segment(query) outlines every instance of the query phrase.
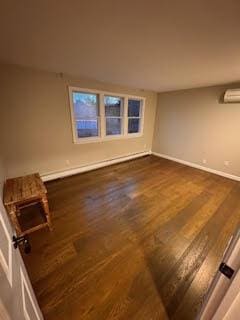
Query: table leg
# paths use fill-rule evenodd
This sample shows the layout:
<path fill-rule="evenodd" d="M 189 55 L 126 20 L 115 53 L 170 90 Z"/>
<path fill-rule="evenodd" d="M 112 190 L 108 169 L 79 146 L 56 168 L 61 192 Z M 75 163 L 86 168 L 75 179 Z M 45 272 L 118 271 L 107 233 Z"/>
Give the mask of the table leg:
<path fill-rule="evenodd" d="M 42 205 L 46 216 L 47 221 L 50 231 L 52 231 L 53 227 L 52 229 L 51 216 L 49 209 L 48 201 L 46 196 L 43 196 L 41 200 Z"/>
<path fill-rule="evenodd" d="M 17 217 L 19 217 L 21 213 L 20 210 L 20 208 L 16 206 L 16 213 Z"/>
<path fill-rule="evenodd" d="M 18 220 L 17 215 L 17 211 L 18 213 L 17 207 L 14 205 L 11 205 L 7 206 L 8 211 L 12 222 L 16 230 L 17 234 L 17 235 L 21 235 L 22 233 L 21 227 Z"/>

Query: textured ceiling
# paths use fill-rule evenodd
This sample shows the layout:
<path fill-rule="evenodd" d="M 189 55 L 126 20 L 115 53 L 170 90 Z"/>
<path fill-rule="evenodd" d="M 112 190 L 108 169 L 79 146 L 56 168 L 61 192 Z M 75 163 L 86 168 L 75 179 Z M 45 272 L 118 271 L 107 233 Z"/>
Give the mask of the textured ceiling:
<path fill-rule="evenodd" d="M 76 75 L 85 76 L 103 81 L 158 91 L 165 91 L 240 81 L 240 0 L 234 0 L 162 0 L 119 0 L 115 1 L 105 0 L 41 0 L 37 1 L 29 0 L 8 0 L 0 3 L 0 59 L 6 62 Z"/>

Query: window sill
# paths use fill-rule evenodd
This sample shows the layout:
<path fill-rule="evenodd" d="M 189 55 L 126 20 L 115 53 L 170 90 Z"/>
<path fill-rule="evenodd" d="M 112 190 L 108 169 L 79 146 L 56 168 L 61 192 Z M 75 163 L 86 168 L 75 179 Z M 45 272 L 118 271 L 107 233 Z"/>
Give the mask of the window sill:
<path fill-rule="evenodd" d="M 103 137 L 94 137 L 84 138 L 80 139 L 80 138 L 74 140 L 74 144 L 79 144 L 94 143 L 105 142 L 115 140 L 122 140 L 134 138 L 138 138 L 143 136 L 143 134 L 141 133 L 131 133 L 133 134 L 123 135 L 118 135 L 108 136 L 101 138 Z"/>

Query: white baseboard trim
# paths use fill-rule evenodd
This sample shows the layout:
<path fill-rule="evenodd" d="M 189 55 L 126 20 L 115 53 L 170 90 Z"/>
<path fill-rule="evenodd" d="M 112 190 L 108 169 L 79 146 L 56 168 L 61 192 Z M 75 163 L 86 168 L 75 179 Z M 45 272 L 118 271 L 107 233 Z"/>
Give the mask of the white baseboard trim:
<path fill-rule="evenodd" d="M 68 169 L 61 171 L 53 172 L 41 175 L 42 180 L 46 182 L 47 181 L 53 180 L 81 173 L 93 170 L 107 166 L 134 159 L 145 156 L 151 154 L 151 151 L 143 151 L 145 152 L 133 153 L 135 154 L 130 154 L 120 157 L 109 159 L 99 162 L 84 166 Z"/>
<path fill-rule="evenodd" d="M 152 151 L 151 154 L 163 158 L 180 163 L 194 168 L 202 170 L 218 175 L 237 181 L 240 181 L 240 176 L 233 175 L 225 172 L 220 171 L 203 166 L 200 165 L 195 163 L 190 162 L 176 158 L 163 154 L 162 154 L 155 152 Z"/>

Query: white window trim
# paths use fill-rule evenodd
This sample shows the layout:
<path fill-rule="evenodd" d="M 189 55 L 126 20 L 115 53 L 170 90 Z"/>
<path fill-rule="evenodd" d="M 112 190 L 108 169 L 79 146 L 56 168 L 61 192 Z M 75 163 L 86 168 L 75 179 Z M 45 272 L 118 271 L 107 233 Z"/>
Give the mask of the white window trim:
<path fill-rule="evenodd" d="M 76 87 L 69 86 L 68 88 L 69 92 L 69 96 L 71 117 L 72 126 L 73 142 L 76 144 L 80 144 L 116 140 L 135 138 L 143 136 L 144 121 L 145 103 L 146 98 L 144 97 L 125 94 L 113 93 L 113 92 L 91 89 Z M 94 137 L 78 138 L 75 123 L 74 110 L 72 97 L 72 93 L 76 91 L 84 93 L 90 93 L 99 95 L 99 130 L 100 136 Z M 104 95 L 113 96 L 117 97 L 124 98 L 124 113 L 122 118 L 123 122 L 122 127 L 123 133 L 119 135 L 111 135 L 107 136 L 106 132 L 105 113 L 104 100 Z M 141 107 L 140 128 L 140 132 L 136 133 L 128 133 L 128 99 L 133 99 L 141 101 Z"/>

